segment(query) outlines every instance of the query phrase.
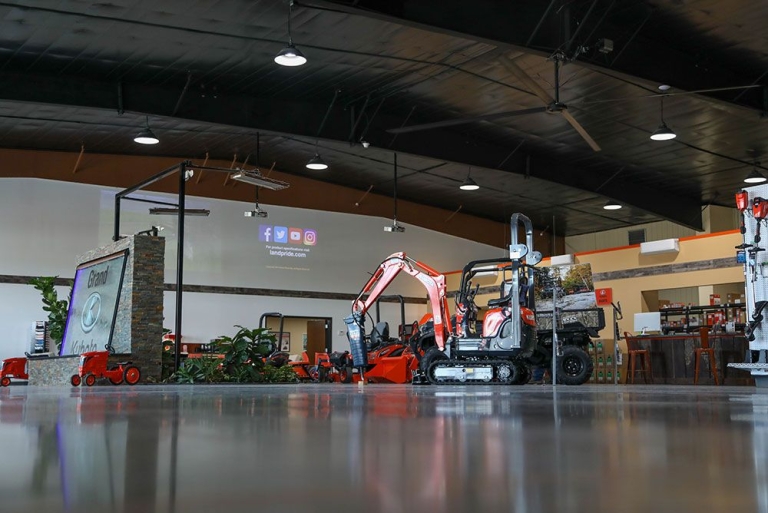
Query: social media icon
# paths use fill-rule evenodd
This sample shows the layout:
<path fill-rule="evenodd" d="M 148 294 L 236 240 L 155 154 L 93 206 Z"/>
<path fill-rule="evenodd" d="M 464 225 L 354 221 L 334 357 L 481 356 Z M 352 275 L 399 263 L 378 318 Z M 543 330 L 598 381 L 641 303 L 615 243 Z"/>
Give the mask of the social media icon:
<path fill-rule="evenodd" d="M 259 228 L 259 241 L 264 242 L 272 242 L 272 231 L 273 229 L 271 225 L 265 225 L 261 224 Z"/>
<path fill-rule="evenodd" d="M 304 245 L 306 245 L 311 246 L 316 245 L 316 241 L 317 235 L 315 230 L 307 229 L 305 230 L 304 231 Z"/>
<path fill-rule="evenodd" d="M 288 228 L 281 226 L 274 226 L 274 242 L 279 243 L 288 243 Z"/>
<path fill-rule="evenodd" d="M 289 228 L 288 232 L 289 242 L 292 244 L 302 244 L 303 230 L 298 228 Z"/>

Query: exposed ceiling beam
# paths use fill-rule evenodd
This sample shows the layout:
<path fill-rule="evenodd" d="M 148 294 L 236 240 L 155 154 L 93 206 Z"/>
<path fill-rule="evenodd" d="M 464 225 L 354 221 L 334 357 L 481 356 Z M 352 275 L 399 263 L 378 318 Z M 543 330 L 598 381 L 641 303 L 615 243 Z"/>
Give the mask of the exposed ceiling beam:
<path fill-rule="evenodd" d="M 445 2 L 441 0 L 309 0 L 303 5 L 325 9 L 330 9 L 453 36 L 460 37 L 547 57 L 553 52 L 564 48 L 563 34 L 568 32 L 563 25 L 570 2 L 563 2 L 563 9 L 549 9 L 550 2 L 539 0 L 520 0 L 513 2 L 500 2 L 493 0 L 477 0 L 470 2 Z M 580 44 L 592 46 L 591 53 L 578 55 L 577 62 L 581 65 L 632 81 L 653 84 L 667 84 L 684 91 L 752 84 L 757 78 L 751 70 L 762 68 L 745 57 L 743 62 L 716 62 L 712 55 L 692 55 L 648 35 L 640 24 L 642 20 L 653 19 L 653 10 L 644 1 L 628 0 L 622 3 L 624 18 L 634 19 L 626 12 L 634 9 L 639 20 L 636 27 L 613 21 L 611 16 L 618 10 L 607 0 L 597 9 L 604 9 L 606 15 L 595 13 L 582 19 L 570 18 L 572 32 L 579 30 L 581 20 L 590 23 L 589 30 L 581 30 L 581 38 L 590 37 L 588 41 L 576 42 L 569 53 L 571 57 Z M 762 113 L 765 107 L 758 92 L 741 98 L 738 104 Z M 594 51 L 597 40 L 603 38 L 613 39 L 617 44 L 612 54 L 606 55 Z M 721 96 L 706 96 L 719 103 L 734 105 L 733 95 Z M 538 29 L 533 40 L 528 41 L 534 29 Z"/>
<path fill-rule="evenodd" d="M 582 169 L 572 164 L 566 164 L 534 154 L 527 163 L 526 155 L 518 151 L 510 157 L 511 147 L 480 141 L 469 141 L 461 132 L 439 129 L 394 138 L 384 130 L 402 123 L 402 119 L 379 113 L 366 138 L 374 147 L 446 161 L 525 175 L 587 191 L 593 192 L 610 179 L 615 170 L 608 172 Z M 176 117 L 209 123 L 249 128 L 261 131 L 316 139 L 318 127 L 328 111 L 328 105 L 266 98 L 220 95 L 217 99 L 191 99 L 179 107 Z M 45 76 L 26 73 L 2 72 L 0 76 L 0 99 L 112 110 L 118 117 L 118 101 L 113 83 L 70 76 Z M 623 180 L 614 180 L 600 189 L 600 194 L 695 229 L 702 229 L 699 203 L 696 199 L 679 197 Z M 178 104 L 179 88 L 122 83 L 122 106 L 125 110 L 155 116 L 170 117 Z M 351 126 L 350 116 L 340 106 L 330 111 L 321 138 L 347 143 Z"/>

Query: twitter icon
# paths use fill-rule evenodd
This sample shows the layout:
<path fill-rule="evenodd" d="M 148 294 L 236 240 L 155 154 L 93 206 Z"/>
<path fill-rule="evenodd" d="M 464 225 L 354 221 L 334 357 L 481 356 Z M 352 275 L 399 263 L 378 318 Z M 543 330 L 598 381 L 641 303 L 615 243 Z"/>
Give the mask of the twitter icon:
<path fill-rule="evenodd" d="M 288 243 L 288 228 L 281 226 L 274 226 L 274 243 Z"/>

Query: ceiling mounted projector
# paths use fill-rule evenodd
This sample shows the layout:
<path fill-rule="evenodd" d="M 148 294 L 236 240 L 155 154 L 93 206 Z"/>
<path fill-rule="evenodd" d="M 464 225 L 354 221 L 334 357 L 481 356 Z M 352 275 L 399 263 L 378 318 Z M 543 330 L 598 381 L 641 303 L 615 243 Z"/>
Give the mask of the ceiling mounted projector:
<path fill-rule="evenodd" d="M 259 208 L 257 208 L 251 211 L 245 211 L 244 214 L 245 217 L 252 217 L 267 218 L 269 213 Z"/>
<path fill-rule="evenodd" d="M 393 225 L 389 226 L 385 226 L 384 229 L 385 232 L 392 232 L 401 233 L 405 231 L 405 227 L 398 224 L 397 221 L 394 221 Z"/>

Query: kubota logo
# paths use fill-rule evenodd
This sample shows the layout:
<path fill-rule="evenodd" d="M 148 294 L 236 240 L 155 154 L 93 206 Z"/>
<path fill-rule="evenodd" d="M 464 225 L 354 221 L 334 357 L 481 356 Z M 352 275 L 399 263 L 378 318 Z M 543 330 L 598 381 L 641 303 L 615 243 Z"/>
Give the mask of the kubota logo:
<path fill-rule="evenodd" d="M 93 292 L 88 298 L 85 303 L 81 317 L 81 327 L 84 333 L 88 333 L 94 328 L 98 321 L 101 310 L 101 295 L 97 292 Z"/>

